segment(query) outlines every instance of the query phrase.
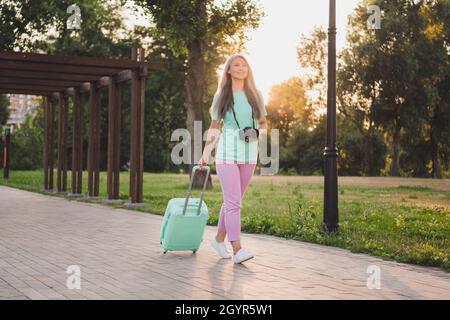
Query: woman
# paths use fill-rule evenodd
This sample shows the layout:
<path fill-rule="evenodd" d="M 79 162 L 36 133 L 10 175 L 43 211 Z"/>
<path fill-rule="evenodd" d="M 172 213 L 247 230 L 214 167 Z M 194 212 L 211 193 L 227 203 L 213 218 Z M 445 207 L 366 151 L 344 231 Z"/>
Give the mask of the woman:
<path fill-rule="evenodd" d="M 219 143 L 216 153 L 216 171 L 219 178 L 224 198 L 219 217 L 217 236 L 211 243 L 222 258 L 232 258 L 224 242 L 226 234 L 232 246 L 234 263 L 241 263 L 254 257 L 252 253 L 242 248 L 240 238 L 240 210 L 243 196 L 254 172 L 256 166 L 258 151 L 258 138 L 266 134 L 267 126 L 265 117 L 267 113 L 262 95 L 256 88 L 252 72 L 247 60 L 244 56 L 236 54 L 229 57 L 225 65 L 210 111 L 212 121 L 209 129 L 203 154 L 198 164 L 200 168 L 208 164 L 211 153 L 218 139 Z M 223 119 L 223 133 L 219 132 L 219 123 Z"/>

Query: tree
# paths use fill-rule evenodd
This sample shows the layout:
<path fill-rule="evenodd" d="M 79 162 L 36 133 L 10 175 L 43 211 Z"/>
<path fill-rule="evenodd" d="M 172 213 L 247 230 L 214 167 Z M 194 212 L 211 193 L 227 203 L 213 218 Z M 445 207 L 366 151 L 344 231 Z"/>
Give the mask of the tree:
<path fill-rule="evenodd" d="M 294 124 L 307 128 L 311 125 L 312 119 L 312 111 L 307 105 L 307 100 L 305 96 L 305 90 L 301 79 L 297 77 L 292 77 L 286 81 L 271 88 L 270 98 L 267 104 L 267 110 L 271 117 L 270 122 L 271 127 L 279 129 L 280 139 L 280 147 L 285 147 L 288 140 L 291 134 L 291 130 Z"/>
<path fill-rule="evenodd" d="M 20 170 L 34 170 L 42 167 L 42 162 L 43 131 L 44 115 L 43 108 L 41 106 L 35 116 L 31 114 L 27 114 L 24 123 L 22 123 L 21 127 L 13 132 L 11 136 L 11 169 Z"/>
<path fill-rule="evenodd" d="M 311 35 L 307 36 L 302 34 L 300 40 L 299 46 L 297 48 L 297 59 L 300 66 L 305 73 L 304 79 L 306 89 L 311 98 L 308 100 L 310 104 L 309 108 L 313 109 L 315 112 L 326 106 L 327 88 L 327 61 L 326 59 L 328 50 L 327 47 L 327 34 L 321 28 L 317 27 L 312 31 Z"/>
<path fill-rule="evenodd" d="M 167 40 L 168 47 L 173 51 L 174 56 L 185 60 L 186 66 L 186 76 L 184 88 L 184 105 L 187 114 L 186 125 L 191 137 L 191 150 L 194 150 L 194 121 L 203 121 L 206 107 L 205 101 L 211 99 L 206 99 L 205 91 L 207 87 L 206 76 L 208 72 L 207 68 L 215 70 L 217 66 L 210 63 L 211 60 L 217 61 L 219 57 L 223 57 L 222 49 L 241 48 L 246 37 L 245 32 L 248 28 L 256 28 L 262 15 L 260 9 L 250 0 L 227 1 L 226 3 L 217 4 L 212 0 L 175 0 L 171 1 L 157 0 L 137 0 L 136 3 L 140 4 L 151 16 L 156 28 L 159 37 Z M 193 187 L 198 188 L 202 187 L 205 176 L 201 173 L 195 176 Z M 191 151 L 191 163 L 189 167 L 189 173 L 198 160 Z M 211 179 L 209 177 L 208 188 L 212 188 Z"/>
<path fill-rule="evenodd" d="M 9 0 L 0 2 L 0 35 L 0 50 L 10 50 L 17 49 L 21 51 L 31 51 L 36 38 L 40 35 L 44 34 L 48 31 L 54 16 L 51 8 L 46 1 L 26 1 Z"/>
<path fill-rule="evenodd" d="M 288 172 L 294 170 L 297 174 L 308 175 L 312 175 L 323 174 L 323 147 L 325 143 L 326 131 L 326 115 L 321 115 L 316 121 L 312 129 L 304 126 L 295 124 L 292 128 L 291 135 L 288 140 L 285 147 L 280 147 L 280 154 L 284 155 L 280 161 L 280 168 L 281 168 Z"/>
<path fill-rule="evenodd" d="M 172 52 L 167 46 L 165 39 L 155 39 L 152 45 L 152 49 L 147 58 L 151 60 L 156 59 L 162 60 L 163 68 L 149 73 L 147 84 L 146 97 L 146 102 L 149 106 L 145 114 L 145 120 L 146 126 L 144 143 L 145 141 L 144 167 L 150 171 L 174 171 L 179 172 L 179 168 L 171 160 L 171 150 L 176 143 L 171 141 L 171 134 L 175 128 L 182 128 L 186 122 L 186 111 L 183 107 L 183 90 L 185 78 L 185 68 L 183 60 L 175 58 Z"/>
<path fill-rule="evenodd" d="M 422 125 L 420 130 L 423 135 L 423 141 L 415 141 L 414 146 L 422 146 L 429 151 L 429 160 L 431 164 L 431 170 L 430 175 L 434 178 L 442 178 L 442 168 L 448 169 L 449 165 L 450 141 L 450 130 L 449 126 L 450 120 L 450 26 L 450 0 L 424 2 L 420 7 L 418 14 L 422 17 L 422 32 L 415 38 L 417 59 L 420 64 L 420 82 L 423 89 L 417 92 L 424 101 L 421 110 Z M 412 130 L 407 130 L 412 133 L 418 125 L 411 124 Z M 416 130 L 412 137 L 420 137 Z"/>
<path fill-rule="evenodd" d="M 400 163 L 419 164 L 425 162 L 411 160 L 415 157 L 429 156 L 431 151 L 434 176 L 438 176 L 441 156 L 448 153 L 448 142 L 444 141 L 447 136 L 446 127 L 443 122 L 446 118 L 448 87 L 448 33 L 445 27 L 448 23 L 449 1 L 397 1 L 378 0 L 365 1 L 355 10 L 355 14 L 350 18 L 351 32 L 348 37 L 349 48 L 342 53 L 343 62 L 339 70 L 339 107 L 341 112 L 346 113 L 360 131 L 383 130 L 386 138 L 390 140 L 391 151 L 389 157 L 390 175 L 398 175 L 402 173 Z M 368 3 L 380 6 L 383 12 L 381 29 L 371 30 L 367 28 L 368 13 L 367 9 Z M 424 170 L 410 167 L 409 172 L 425 172 Z M 417 147 L 424 146 L 431 145 L 418 153 Z M 430 143 L 422 143 L 424 139 L 429 139 Z M 412 151 L 412 155 L 404 154 Z"/>
<path fill-rule="evenodd" d="M 368 42 L 361 46 L 360 39 L 357 34 L 350 34 L 348 38 L 350 47 L 343 50 L 339 57 L 341 61 L 338 66 L 337 75 L 337 105 L 339 112 L 345 116 L 345 119 L 351 123 L 346 126 L 358 131 L 360 138 L 358 141 L 363 146 L 364 150 L 361 167 L 361 174 L 368 176 L 372 176 L 379 175 L 382 168 L 378 167 L 375 162 L 379 163 L 373 155 L 373 151 L 375 147 L 372 143 L 378 140 L 373 138 L 381 135 L 380 131 L 375 124 L 373 111 L 379 94 L 379 87 L 376 77 L 379 74 L 373 69 L 377 67 L 376 58 L 377 47 L 373 42 Z"/>
<path fill-rule="evenodd" d="M 9 106 L 9 100 L 5 94 L 0 94 L 0 128 L 6 124 L 8 120 L 10 115 Z"/>
<path fill-rule="evenodd" d="M 113 1 L 87 0 L 77 3 L 81 12 L 81 30 L 68 30 L 66 23 L 68 16 L 66 9 L 73 2 L 49 0 L 35 2 L 28 11 L 23 2 L 10 0 L 8 4 L 1 2 L 1 8 L 15 8 L 19 12 L 25 11 L 25 14 L 15 16 L 15 10 L 8 10 L 12 17 L 2 17 L 6 21 L 16 21 L 13 26 L 28 24 L 29 29 L 24 37 L 28 42 L 20 42 L 20 37 L 2 38 L 4 46 L 8 50 L 18 48 L 23 51 L 39 51 L 52 54 L 84 56 L 91 56 L 103 58 L 130 58 L 131 47 L 147 47 L 146 59 L 162 61 L 162 70 L 151 70 L 146 80 L 144 159 L 144 171 L 177 170 L 170 160 L 170 135 L 174 128 L 182 127 L 185 122 L 186 116 L 182 101 L 182 97 L 185 75 L 184 59 L 176 58 L 168 47 L 166 39 L 158 39 L 154 34 L 154 27 L 137 26 L 130 30 L 125 27 L 121 12 L 124 1 Z M 129 82 L 123 86 L 122 103 L 122 118 L 120 167 L 126 170 L 129 162 L 130 88 Z M 100 170 L 106 170 L 108 113 L 107 102 L 107 88 L 101 88 L 101 121 Z M 87 157 L 87 145 L 86 141 L 88 132 L 85 127 L 84 134 L 84 162 Z M 68 141 L 70 141 L 72 121 L 68 120 Z M 88 124 L 88 113 L 84 112 L 84 125 Z M 69 119 L 71 115 L 72 102 L 69 98 Z M 84 96 L 83 102 L 86 109 L 88 100 Z M 12 25 L 2 27 L 12 27 L 6 32 L 13 33 Z M 68 158 L 70 166 L 70 148 Z M 45 19 L 51 15 L 52 19 Z M 41 35 L 33 38 L 32 35 Z"/>
<path fill-rule="evenodd" d="M 385 160 L 387 152 L 387 148 L 382 135 L 378 130 L 369 130 L 361 131 L 353 121 L 349 121 L 349 117 L 345 116 L 343 113 L 339 113 L 337 119 L 339 129 L 337 138 L 338 144 L 339 159 L 338 166 L 339 175 L 361 176 L 364 175 L 379 175 L 381 170 L 385 167 Z M 370 166 L 370 171 L 367 173 L 367 166 Z"/>

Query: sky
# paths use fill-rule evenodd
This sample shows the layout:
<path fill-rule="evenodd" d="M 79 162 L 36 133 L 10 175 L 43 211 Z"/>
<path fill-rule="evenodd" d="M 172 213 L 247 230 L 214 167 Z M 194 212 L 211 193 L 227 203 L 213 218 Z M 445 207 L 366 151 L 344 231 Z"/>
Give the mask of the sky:
<path fill-rule="evenodd" d="M 297 62 L 296 51 L 302 33 L 306 35 L 310 34 L 316 26 L 321 26 L 327 32 L 329 12 L 329 0 L 254 0 L 259 2 L 266 15 L 262 20 L 258 29 L 249 31 L 248 35 L 250 39 L 246 44 L 247 52 L 244 52 L 248 58 L 253 71 L 258 88 L 262 91 L 265 101 L 268 102 L 270 89 L 274 84 L 278 84 L 294 76 L 301 76 L 301 71 Z M 338 51 L 344 47 L 347 25 L 347 18 L 362 0 L 336 0 L 337 47 Z M 132 20 L 132 24 L 145 24 L 147 19 L 137 16 L 127 14 L 127 18 Z M 130 0 L 128 6 L 134 5 Z M 219 3 L 225 0 L 214 0 Z"/>
<path fill-rule="evenodd" d="M 309 35 L 316 26 L 321 26 L 326 32 L 328 28 L 328 21 L 329 13 L 328 8 L 329 0 L 259 0 L 267 16 L 263 18 L 259 28 L 248 33 L 251 39 L 246 45 L 248 50 L 247 55 L 255 77 L 256 84 L 262 92 L 266 102 L 268 101 L 270 89 L 273 85 L 283 82 L 293 76 L 301 76 L 301 71 L 297 62 L 296 49 L 299 44 L 301 34 Z M 344 48 L 347 25 L 347 16 L 351 14 L 361 0 L 336 0 L 337 51 Z"/>

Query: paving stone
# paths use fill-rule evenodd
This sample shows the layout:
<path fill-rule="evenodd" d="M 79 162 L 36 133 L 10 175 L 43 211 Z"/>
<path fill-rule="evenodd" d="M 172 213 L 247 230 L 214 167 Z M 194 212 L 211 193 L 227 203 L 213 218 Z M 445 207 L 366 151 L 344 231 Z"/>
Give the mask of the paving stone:
<path fill-rule="evenodd" d="M 207 226 L 200 250 L 194 255 L 190 252 L 170 252 L 164 255 L 159 242 L 159 234 L 162 216 L 88 203 L 83 203 L 0 186 L 0 299 L 237 299 L 352 299 L 450 299 L 450 274 L 436 268 L 424 267 L 388 261 L 364 254 L 355 254 L 343 249 L 256 234 L 242 234 L 242 244 L 255 254 L 255 258 L 242 265 L 234 265 L 230 259 L 219 259 L 208 243 L 214 238 L 216 227 Z M 381 289 L 367 289 L 367 268 L 372 265 L 379 266 L 381 273 Z M 69 266 L 79 266 L 81 289 L 68 289 L 66 282 L 76 274 L 67 272 Z"/>

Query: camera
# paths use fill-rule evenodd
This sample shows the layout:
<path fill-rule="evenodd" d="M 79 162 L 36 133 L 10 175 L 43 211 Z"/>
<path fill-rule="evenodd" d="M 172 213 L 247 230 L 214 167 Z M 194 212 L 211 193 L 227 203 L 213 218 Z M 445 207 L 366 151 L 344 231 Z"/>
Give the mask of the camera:
<path fill-rule="evenodd" d="M 239 132 L 239 136 L 240 140 L 247 142 L 251 142 L 258 141 L 259 134 L 259 130 L 255 128 L 254 123 L 254 117 L 253 108 L 252 111 L 252 127 L 245 127 L 244 129 L 240 129 Z M 239 123 L 237 120 L 233 105 L 232 104 L 231 109 L 232 109 L 234 118 L 238 127 L 239 128 L 240 128 Z"/>
<path fill-rule="evenodd" d="M 259 136 L 259 130 L 255 128 L 251 127 L 245 127 L 245 128 L 239 131 L 239 136 L 240 140 L 247 142 L 253 141 L 257 141 Z"/>

